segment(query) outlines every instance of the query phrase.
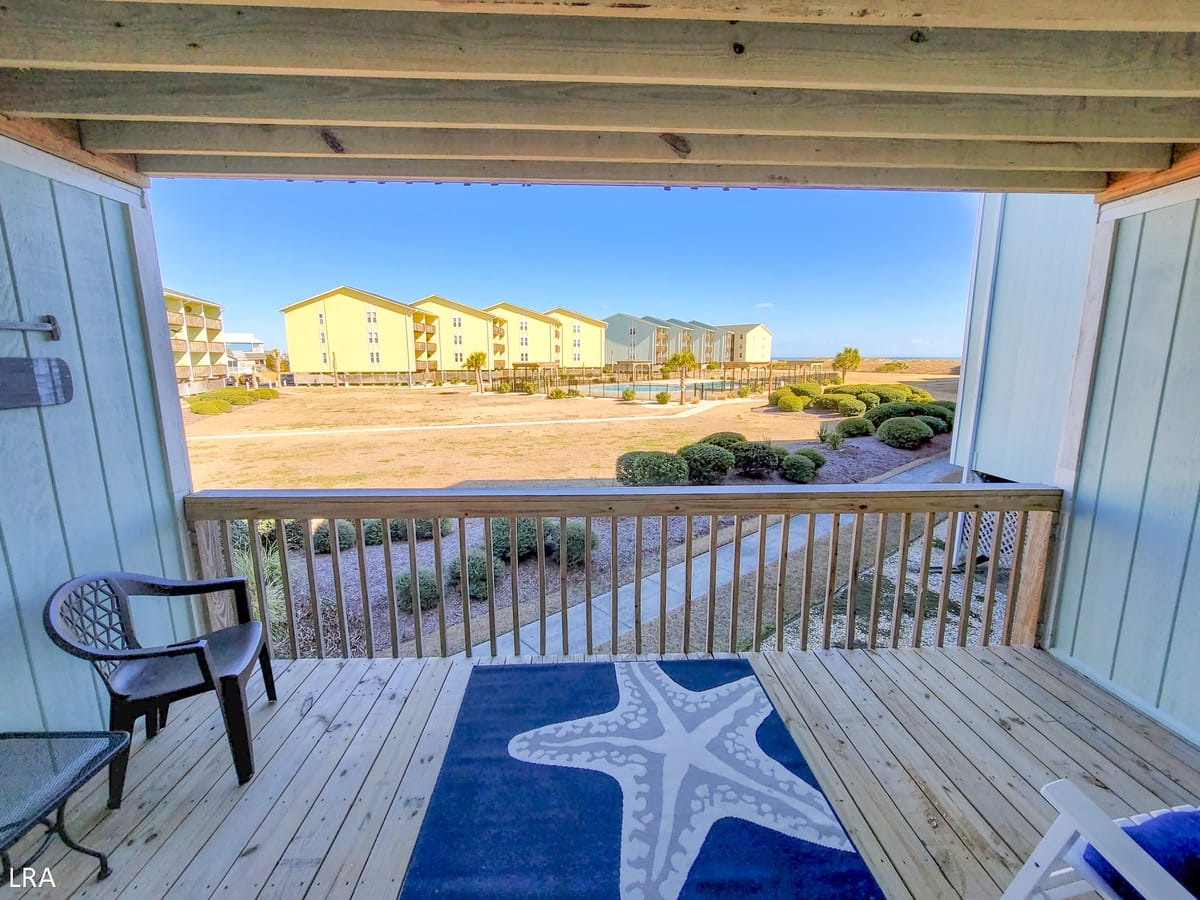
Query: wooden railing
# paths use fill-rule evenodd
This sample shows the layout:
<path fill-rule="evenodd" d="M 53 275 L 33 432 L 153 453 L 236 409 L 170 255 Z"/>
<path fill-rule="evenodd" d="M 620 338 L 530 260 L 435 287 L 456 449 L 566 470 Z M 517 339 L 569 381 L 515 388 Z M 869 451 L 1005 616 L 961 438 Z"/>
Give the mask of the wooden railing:
<path fill-rule="evenodd" d="M 293 656 L 468 655 L 720 652 L 764 649 L 1033 643 L 1037 633 L 1060 490 L 1026 485 L 860 485 L 758 488 L 663 488 L 511 491 L 203 491 L 184 498 L 202 575 L 246 574 L 277 654 Z M 230 622 L 230 607 L 223 600 L 207 608 L 213 627 Z M 960 571 L 941 577 L 946 559 Z M 456 573 L 468 572 L 466 591 Z"/>

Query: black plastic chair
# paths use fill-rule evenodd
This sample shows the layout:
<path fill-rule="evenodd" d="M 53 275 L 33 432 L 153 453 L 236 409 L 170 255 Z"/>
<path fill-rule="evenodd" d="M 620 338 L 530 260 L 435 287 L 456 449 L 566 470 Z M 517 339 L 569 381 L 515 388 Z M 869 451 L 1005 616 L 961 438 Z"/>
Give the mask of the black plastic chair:
<path fill-rule="evenodd" d="M 261 624 L 251 618 L 247 580 L 240 577 L 191 582 L 127 573 L 104 573 L 78 577 L 58 587 L 46 605 L 43 622 L 52 641 L 69 653 L 92 662 L 110 692 L 110 730 L 132 732 L 136 719 L 146 715 L 146 735 L 149 740 L 166 724 L 169 703 L 211 690 L 218 694 L 239 783 L 244 785 L 254 774 L 252 735 L 245 688 L 256 659 L 260 663 L 268 700 L 275 702 L 276 694 L 271 663 Z M 233 591 L 238 624 L 183 642 L 161 647 L 141 647 L 134 633 L 129 596 L 185 596 Z M 127 751 L 110 762 L 109 808 L 120 808 L 128 759 Z"/>

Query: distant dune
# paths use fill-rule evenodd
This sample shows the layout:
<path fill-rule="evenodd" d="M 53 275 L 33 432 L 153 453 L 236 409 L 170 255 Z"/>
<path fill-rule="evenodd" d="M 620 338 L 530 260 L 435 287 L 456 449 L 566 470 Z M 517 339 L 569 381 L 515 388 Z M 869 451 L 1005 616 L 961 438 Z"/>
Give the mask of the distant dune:
<path fill-rule="evenodd" d="M 961 361 L 957 359 L 933 358 L 894 360 L 888 358 L 864 357 L 859 372 L 873 372 L 882 371 L 881 367 L 890 362 L 900 362 L 905 368 L 898 370 L 902 373 L 915 374 L 933 374 L 956 375 L 960 374 Z"/>

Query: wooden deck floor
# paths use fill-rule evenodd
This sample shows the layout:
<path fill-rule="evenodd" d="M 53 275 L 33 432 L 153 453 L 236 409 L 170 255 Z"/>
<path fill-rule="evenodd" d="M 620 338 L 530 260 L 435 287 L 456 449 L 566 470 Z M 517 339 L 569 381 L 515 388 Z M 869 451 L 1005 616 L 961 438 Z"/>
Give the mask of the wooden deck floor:
<path fill-rule="evenodd" d="M 1037 788 L 1062 775 L 1078 780 L 1112 815 L 1200 800 L 1200 752 L 1037 650 L 1001 648 L 761 654 L 749 657 L 837 811 L 890 897 L 997 897 L 1052 817 Z M 96 883 L 91 859 L 53 847 L 38 865 L 50 865 L 58 888 L 29 891 L 31 897 L 323 897 L 392 898 L 398 890 L 471 668 L 464 660 L 301 660 L 277 666 L 280 703 L 267 705 L 259 682 L 252 683 L 257 775 L 244 789 L 236 786 L 222 724 L 212 694 L 176 706 L 167 729 L 151 742 L 136 734 L 124 807 L 114 812 L 104 811 L 105 782 L 100 776 L 73 799 L 68 820 L 82 843 L 112 851 L 113 876 Z"/>

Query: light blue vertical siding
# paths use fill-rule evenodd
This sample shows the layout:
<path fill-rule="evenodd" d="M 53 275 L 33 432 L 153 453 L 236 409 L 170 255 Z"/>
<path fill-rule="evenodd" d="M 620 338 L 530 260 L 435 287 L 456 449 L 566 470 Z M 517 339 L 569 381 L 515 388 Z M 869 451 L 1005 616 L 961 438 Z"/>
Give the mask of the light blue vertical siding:
<path fill-rule="evenodd" d="M 1047 483 L 1053 482 L 1061 434 L 1055 423 L 1062 422 L 1067 406 L 1096 214 L 1095 202 L 1089 196 L 1021 195 L 985 196 L 963 370 L 962 405 L 953 461 L 965 467 L 1015 481 Z M 965 438 L 975 413 L 976 394 L 981 388 L 973 454 Z"/>
<path fill-rule="evenodd" d="M 1200 660 L 1196 640 L 1200 614 L 1196 530 L 1200 491 L 1200 420 L 1191 412 L 1200 375 L 1200 202 L 1188 201 L 1120 219 L 1076 486 L 1072 522 L 1066 538 L 1052 649 L 1193 736 L 1200 735 L 1200 707 L 1194 687 L 1200 683 Z"/>
<path fill-rule="evenodd" d="M 180 577 L 187 571 L 178 537 L 174 492 L 169 478 L 143 320 L 143 309 L 127 203 L 0 162 L 0 319 L 29 321 L 50 313 L 57 317 L 64 335 L 57 343 L 40 334 L 0 333 L 0 354 L 17 357 L 44 356 L 64 358 L 72 371 L 75 394 L 69 404 L 38 409 L 0 410 L 0 453 L 5 482 L 0 496 L 0 677 L 4 678 L 6 701 L 0 705 L 0 730 L 97 728 L 107 721 L 107 700 L 89 665 L 66 655 L 49 641 L 42 626 L 42 609 L 56 585 L 80 573 L 121 569 Z M 134 612 L 140 638 L 147 644 L 182 639 L 192 633 L 188 602 L 157 599 L 141 603 Z"/>

